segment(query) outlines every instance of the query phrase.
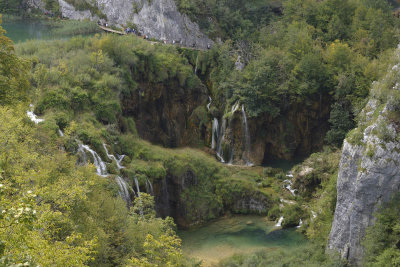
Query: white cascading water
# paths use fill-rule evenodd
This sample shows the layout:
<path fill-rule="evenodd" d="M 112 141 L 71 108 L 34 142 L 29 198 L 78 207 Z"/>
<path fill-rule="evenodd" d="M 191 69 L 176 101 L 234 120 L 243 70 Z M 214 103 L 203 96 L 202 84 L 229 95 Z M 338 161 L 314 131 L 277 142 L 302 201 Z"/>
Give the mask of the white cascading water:
<path fill-rule="evenodd" d="M 195 66 L 194 74 L 197 74 L 198 64 L 199 55 L 197 54 Z"/>
<path fill-rule="evenodd" d="M 300 228 L 301 227 L 303 223 L 302 219 L 300 219 L 298 227 L 297 225 L 296 228 Z"/>
<path fill-rule="evenodd" d="M 292 180 L 287 179 L 283 181 L 285 184 L 286 182 L 286 184 L 285 188 L 290 191 L 293 196 L 296 196 L 296 192 L 297 190 L 292 188 L 293 182 L 292 184 Z M 293 178 L 293 174 L 289 172 L 290 173 L 286 174 L 286 177 Z"/>
<path fill-rule="evenodd" d="M 238 101 L 232 106 L 231 111 L 232 114 L 236 112 L 238 110 L 239 106 L 239 102 Z"/>
<path fill-rule="evenodd" d="M 116 176 L 115 179 L 119 187 L 119 194 L 121 197 L 121 198 L 125 200 L 128 204 L 131 203 L 131 200 L 128 188 L 128 186 L 124 179 L 119 176 Z"/>
<path fill-rule="evenodd" d="M 94 166 L 95 164 L 96 169 L 96 173 L 101 176 L 105 177 L 108 175 L 107 172 L 106 165 L 102 160 L 100 156 L 93 150 L 88 146 L 87 145 L 79 144 L 78 152 L 80 152 L 85 155 L 84 156 L 85 161 L 87 162 L 87 159 L 86 152 L 88 152 L 92 155 Z"/>
<path fill-rule="evenodd" d="M 212 139 L 211 148 L 214 149 L 215 149 L 216 145 L 216 139 L 218 142 L 219 134 L 218 130 L 219 126 L 218 119 L 216 118 L 214 118 L 212 128 Z"/>
<path fill-rule="evenodd" d="M 218 136 L 219 136 L 217 143 L 217 147 L 216 154 L 219 160 L 223 163 L 225 163 L 223 156 L 222 144 L 225 138 L 226 124 L 226 119 L 223 119 L 222 125 Z"/>
<path fill-rule="evenodd" d="M 60 137 L 63 137 L 64 135 L 63 131 L 60 129 L 58 129 L 58 133 Z"/>
<path fill-rule="evenodd" d="M 87 156 L 86 152 L 89 152 L 92 156 L 94 164 L 96 168 L 96 172 L 99 176 L 106 177 L 108 176 L 106 165 L 99 155 L 87 145 L 80 144 L 78 149 L 79 150 L 77 151 L 82 153 L 84 157 L 84 161 L 87 162 Z M 128 185 L 125 180 L 121 177 L 116 175 L 115 179 L 119 188 L 119 195 L 126 201 L 128 205 L 131 203 L 131 199 L 129 194 Z M 110 155 L 105 144 L 103 144 L 103 146 L 109 159 L 114 160 L 116 161 L 118 169 L 120 169 L 124 168 L 124 167 L 120 165 L 123 159 L 124 155 L 120 156 L 117 161 L 114 155 Z"/>
<path fill-rule="evenodd" d="M 253 166 L 253 164 L 250 160 L 250 147 L 251 149 L 250 137 L 247 118 L 244 105 L 242 105 L 242 109 L 243 121 L 245 137 L 245 161 L 247 166 Z"/>
<path fill-rule="evenodd" d="M 109 152 L 105 143 L 103 143 L 103 147 L 105 150 L 107 156 L 110 160 L 115 161 L 118 169 L 120 169 L 124 168 L 121 164 L 122 160 L 124 159 L 125 155 L 120 155 L 118 158 L 118 160 L 114 155 L 110 154 L 109 153 Z"/>
<path fill-rule="evenodd" d="M 283 221 L 284 217 L 282 216 L 281 216 L 275 226 L 276 227 L 281 227 L 281 225 Z"/>
<path fill-rule="evenodd" d="M 34 114 L 33 109 L 34 111 L 34 107 L 31 103 L 29 106 L 31 108 L 27 111 L 27 115 L 30 119 L 30 120 L 36 124 L 38 124 L 44 121 L 44 119 L 42 119 L 38 118 L 36 114 Z"/>
<path fill-rule="evenodd" d="M 207 107 L 207 108 L 209 112 L 212 101 L 212 99 L 209 95 L 208 99 L 209 97 L 209 104 L 208 102 Z"/>
<path fill-rule="evenodd" d="M 151 195 L 154 195 L 154 192 L 152 184 L 149 180 L 150 179 L 146 178 L 146 192 Z"/>
<path fill-rule="evenodd" d="M 140 190 L 137 177 L 135 175 L 135 179 L 134 179 L 137 191 L 137 194 L 140 198 Z"/>

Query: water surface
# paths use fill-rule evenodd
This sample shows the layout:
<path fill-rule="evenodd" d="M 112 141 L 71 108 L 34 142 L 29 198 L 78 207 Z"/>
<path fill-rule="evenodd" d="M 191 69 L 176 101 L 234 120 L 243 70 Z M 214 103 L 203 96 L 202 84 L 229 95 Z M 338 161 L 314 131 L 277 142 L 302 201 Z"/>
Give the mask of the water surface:
<path fill-rule="evenodd" d="M 286 229 L 284 230 L 274 227 L 274 222 L 268 221 L 266 217 L 254 216 L 233 216 L 235 217 L 222 218 L 196 229 L 192 229 L 183 231 L 178 231 L 178 235 L 182 238 L 182 245 L 183 253 L 187 256 L 203 260 L 203 266 L 210 266 L 217 263 L 221 260 L 238 253 L 250 253 L 265 250 L 288 249 L 297 247 L 305 244 L 306 240 L 303 235 L 295 231 L 295 229 Z"/>
<path fill-rule="evenodd" d="M 51 30 L 50 26 L 38 20 L 13 19 L 7 22 L 7 18 L 4 18 L 1 26 L 7 31 L 6 36 L 16 43 L 25 41 L 33 39 L 53 39 L 54 37 Z"/>

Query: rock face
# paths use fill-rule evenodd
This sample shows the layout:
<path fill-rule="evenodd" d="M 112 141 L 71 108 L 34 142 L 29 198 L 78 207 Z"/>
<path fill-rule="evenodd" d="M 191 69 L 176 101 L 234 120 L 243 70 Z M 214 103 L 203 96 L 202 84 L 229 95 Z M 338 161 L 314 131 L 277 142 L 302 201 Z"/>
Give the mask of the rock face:
<path fill-rule="evenodd" d="M 202 86 L 186 89 L 178 85 L 178 83 L 165 85 L 161 84 L 156 85 L 143 83 L 138 90 L 129 97 L 125 97 L 122 101 L 125 115 L 131 116 L 135 119 L 136 127 L 140 137 L 153 143 L 161 144 L 166 147 L 179 147 L 189 145 L 194 145 L 201 137 L 201 133 L 198 125 L 190 125 L 196 108 L 201 107 L 206 102 L 207 98 L 206 88 Z"/>
<path fill-rule="evenodd" d="M 93 9 L 97 9 L 100 13 L 105 15 L 107 22 L 113 25 L 125 26 L 129 23 L 135 24 L 138 30 L 151 38 L 172 42 L 172 40 L 181 41 L 184 46 L 191 46 L 194 44 L 200 48 L 207 48 L 207 45 L 214 42 L 201 32 L 198 25 L 190 20 L 185 14 L 181 14 L 178 10 L 174 0 L 94 0 L 93 3 Z M 60 11 L 64 17 L 76 20 L 90 19 L 91 20 L 98 20 L 99 16 L 88 10 L 78 10 L 73 6 L 64 0 L 59 0 Z M 32 7 L 44 10 L 43 0 L 27 0 L 27 4 Z"/>
<path fill-rule="evenodd" d="M 255 118 L 248 118 L 248 130 L 250 137 L 250 148 L 246 148 L 244 121 L 242 112 L 239 109 L 230 116 L 226 116 L 227 120 L 225 133 L 221 151 L 225 162 L 230 162 L 234 164 L 245 164 L 246 153 L 248 149 L 250 162 L 257 165 L 262 164 L 266 164 L 277 159 L 292 160 L 298 157 L 304 157 L 321 148 L 323 144 L 325 134 L 329 129 L 329 125 L 328 120 L 330 112 L 330 102 L 329 97 L 325 97 L 321 103 L 317 101 L 308 106 L 300 105 L 294 105 L 286 108 L 281 115 L 275 118 L 266 115 Z M 208 129 L 208 139 L 206 143 L 211 144 L 212 134 L 212 121 L 210 121 Z M 219 129 L 223 123 L 219 117 Z"/>
<path fill-rule="evenodd" d="M 337 184 L 337 202 L 334 219 L 328 243 L 328 249 L 338 251 L 344 259 L 348 259 L 351 265 L 361 265 L 363 254 L 362 241 L 367 227 L 373 225 L 375 221 L 374 214 L 384 202 L 389 201 L 394 194 L 400 191 L 400 143 L 397 137 L 399 128 L 393 117 L 399 115 L 398 107 L 392 104 L 391 96 L 385 104 L 374 99 L 370 100 L 361 114 L 361 118 L 357 129 L 352 132 L 344 143 L 341 158 Z M 392 83 L 387 81 L 399 74 L 394 68 L 383 81 L 382 85 L 375 83 L 375 91 L 382 91 L 382 87 Z M 399 89 L 391 88 L 392 92 Z"/>

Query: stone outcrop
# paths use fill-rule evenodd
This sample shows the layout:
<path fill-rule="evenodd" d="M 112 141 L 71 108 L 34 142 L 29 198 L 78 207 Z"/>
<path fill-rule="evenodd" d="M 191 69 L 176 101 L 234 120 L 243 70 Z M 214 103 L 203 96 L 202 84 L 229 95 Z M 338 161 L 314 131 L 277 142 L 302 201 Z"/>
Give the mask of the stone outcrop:
<path fill-rule="evenodd" d="M 190 20 L 186 15 L 179 12 L 174 0 L 97 0 L 93 1 L 93 7 L 92 11 L 88 10 L 79 10 L 65 0 L 58 0 L 61 14 L 65 17 L 76 20 L 90 19 L 91 20 L 98 20 L 100 14 L 106 17 L 107 22 L 112 25 L 123 26 L 133 23 L 140 32 L 152 38 L 160 40 L 167 40 L 171 42 L 172 40 L 181 41 L 183 46 L 191 46 L 194 44 L 198 47 L 207 49 L 207 45 L 214 42 L 201 32 L 198 25 Z M 43 0 L 27 0 L 27 4 L 32 7 L 44 10 Z M 99 10 L 96 14 L 92 14 L 93 10 Z"/>
<path fill-rule="evenodd" d="M 337 185 L 337 202 L 333 224 L 329 238 L 328 249 L 339 252 L 344 259 L 348 259 L 351 265 L 362 265 L 363 249 L 362 242 L 367 228 L 375 223 L 374 214 L 382 204 L 390 200 L 395 193 L 400 192 L 400 142 L 398 136 L 399 128 L 395 118 L 399 116 L 399 110 L 398 105 L 391 95 L 398 90 L 397 85 L 389 90 L 384 88 L 391 84 L 395 84 L 398 76 L 398 67 L 395 66 L 381 83 L 377 83 L 373 85 L 372 95 L 384 91 L 385 95 L 370 100 L 360 115 L 360 121 L 357 129 L 352 131 L 343 146 Z M 383 103 L 376 99 L 383 99 L 387 97 L 387 101 Z"/>

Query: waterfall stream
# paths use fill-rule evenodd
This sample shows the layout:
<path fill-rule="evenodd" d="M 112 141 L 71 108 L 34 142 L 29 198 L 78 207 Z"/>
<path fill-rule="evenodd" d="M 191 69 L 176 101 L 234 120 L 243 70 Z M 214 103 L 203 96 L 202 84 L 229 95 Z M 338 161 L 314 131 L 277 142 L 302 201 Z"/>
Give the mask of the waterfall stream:
<path fill-rule="evenodd" d="M 219 160 L 223 163 L 225 163 L 225 161 L 223 157 L 224 156 L 223 153 L 222 145 L 225 138 L 226 126 L 227 121 L 228 120 L 224 119 L 223 120 L 218 137 L 216 154 Z"/>
<path fill-rule="evenodd" d="M 208 99 L 209 97 L 209 104 L 208 102 L 207 106 L 208 112 L 210 109 L 210 107 L 212 103 L 212 99 L 209 95 Z"/>
<path fill-rule="evenodd" d="M 197 54 L 195 66 L 194 74 L 197 74 L 198 67 L 198 63 L 199 55 Z"/>
<path fill-rule="evenodd" d="M 120 190 L 119 189 L 119 194 L 128 204 L 131 203 L 131 200 L 128 188 L 128 186 L 124 179 L 119 176 L 116 176 L 115 179 L 118 185 Z"/>
<path fill-rule="evenodd" d="M 58 133 L 60 137 L 63 137 L 64 135 L 63 131 L 60 129 L 58 129 Z"/>
<path fill-rule="evenodd" d="M 109 152 L 105 143 L 103 143 L 103 148 L 104 148 L 108 158 L 112 161 L 115 161 L 118 169 L 120 169 L 124 168 L 121 164 L 122 160 L 124 159 L 125 155 L 120 155 L 118 158 L 118 160 L 114 155 L 110 154 L 109 153 Z"/>
<path fill-rule="evenodd" d="M 218 142 L 219 134 L 218 130 L 219 126 L 218 119 L 216 118 L 214 118 L 212 128 L 212 139 L 211 148 L 214 149 L 215 149 L 216 145 L 216 139 Z"/>
<path fill-rule="evenodd" d="M 87 156 L 86 152 L 88 152 L 92 155 L 93 161 L 94 166 L 95 164 L 96 169 L 96 173 L 100 176 L 106 177 L 108 175 L 106 169 L 106 165 L 98 154 L 88 146 L 87 145 L 79 144 L 78 152 L 82 153 L 84 155 L 84 159 L 86 162 L 87 164 Z"/>
<path fill-rule="evenodd" d="M 106 177 L 108 176 L 107 169 L 106 165 L 99 155 L 87 145 L 79 144 L 78 152 L 82 154 L 84 160 L 86 164 L 88 160 L 86 151 L 92 155 L 93 160 L 93 164 L 94 164 L 96 168 L 96 172 L 99 176 Z M 130 194 L 128 190 L 129 186 L 123 178 L 119 176 L 115 176 L 115 179 L 119 188 L 119 195 L 126 201 L 129 206 L 131 202 Z M 124 168 L 121 164 L 124 157 L 124 155 L 119 156 L 118 159 L 113 155 L 109 153 L 106 144 L 103 143 L 103 146 L 109 159 L 115 161 L 117 165 L 118 169 Z"/>
<path fill-rule="evenodd" d="M 146 192 L 149 194 L 154 196 L 154 192 L 152 184 L 149 180 L 150 179 L 146 178 Z"/>
<path fill-rule="evenodd" d="M 36 114 L 34 114 L 33 109 L 34 111 L 34 107 L 31 103 L 30 105 L 30 110 L 27 111 L 27 115 L 30 119 L 30 120 L 36 124 L 38 124 L 44 121 L 44 119 L 42 119 L 38 118 Z"/>
<path fill-rule="evenodd" d="M 278 221 L 275 225 L 275 227 L 281 227 L 281 225 L 283 221 L 284 218 L 285 217 L 281 216 Z"/>
<path fill-rule="evenodd" d="M 250 151 L 251 147 L 249 130 L 248 127 L 248 123 L 244 105 L 242 105 L 243 124 L 244 126 L 245 151 L 245 161 L 247 166 L 253 166 L 253 163 L 251 163 L 250 158 Z"/>
<path fill-rule="evenodd" d="M 135 179 L 134 179 L 137 191 L 137 194 L 140 198 L 140 190 L 137 177 L 135 175 Z"/>

